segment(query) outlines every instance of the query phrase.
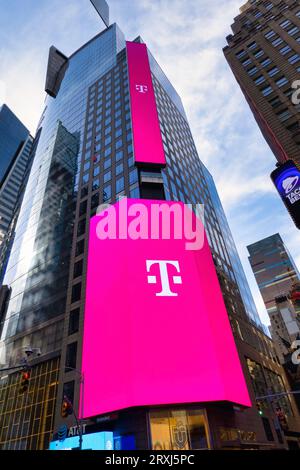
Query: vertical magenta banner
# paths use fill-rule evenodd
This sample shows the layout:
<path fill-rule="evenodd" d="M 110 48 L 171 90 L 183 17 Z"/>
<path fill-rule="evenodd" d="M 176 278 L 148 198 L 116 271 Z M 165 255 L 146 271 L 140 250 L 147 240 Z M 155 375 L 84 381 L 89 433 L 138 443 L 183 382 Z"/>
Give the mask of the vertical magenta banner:
<path fill-rule="evenodd" d="M 133 136 L 134 154 L 136 163 L 145 164 L 152 164 L 160 166 L 165 166 L 166 162 L 163 145 L 152 79 L 148 55 L 147 45 L 133 42 L 126 42 L 127 55 L 129 79 L 129 86 L 131 105 L 132 127 Z"/>

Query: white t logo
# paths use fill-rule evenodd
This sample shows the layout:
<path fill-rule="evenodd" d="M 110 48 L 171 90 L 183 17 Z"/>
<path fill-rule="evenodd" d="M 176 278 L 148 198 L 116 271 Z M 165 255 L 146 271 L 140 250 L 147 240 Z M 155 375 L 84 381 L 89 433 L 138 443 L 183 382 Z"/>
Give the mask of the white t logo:
<path fill-rule="evenodd" d="M 157 264 L 159 265 L 161 285 L 162 285 L 162 291 L 155 296 L 164 297 L 174 297 L 179 295 L 171 291 L 168 270 L 168 265 L 174 266 L 179 274 L 180 272 L 179 261 L 173 261 L 151 260 L 146 261 L 147 272 L 150 273 L 152 266 Z M 148 275 L 148 284 L 158 284 L 157 276 Z M 182 276 L 173 276 L 173 284 L 182 284 Z"/>
<path fill-rule="evenodd" d="M 148 86 L 146 85 L 136 85 L 136 90 L 139 92 L 144 94 L 145 93 L 148 91 Z"/>

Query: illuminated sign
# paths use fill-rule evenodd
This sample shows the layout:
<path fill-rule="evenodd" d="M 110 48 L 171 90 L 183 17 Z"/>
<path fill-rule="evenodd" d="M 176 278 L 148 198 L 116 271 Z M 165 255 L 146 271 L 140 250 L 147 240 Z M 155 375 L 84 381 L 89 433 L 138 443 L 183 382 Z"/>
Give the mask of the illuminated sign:
<path fill-rule="evenodd" d="M 143 211 L 153 214 L 153 206 L 157 205 L 166 214 L 166 207 L 174 215 L 173 209 L 187 208 L 181 202 L 136 200 L 123 200 L 91 219 L 90 228 L 83 347 L 82 370 L 84 376 L 83 417 L 87 418 L 131 407 L 157 405 L 225 401 L 251 407 L 249 397 L 212 257 L 202 223 L 190 209 L 185 209 L 188 213 L 193 226 L 203 231 L 202 244 L 193 250 L 187 248 L 191 241 L 188 231 L 180 239 L 179 226 L 171 228 L 169 238 L 163 232 L 165 227 L 153 230 L 151 239 L 142 228 L 141 215 Z M 107 218 L 110 213 L 115 215 L 118 227 L 114 228 Z M 112 238 L 101 237 L 101 230 L 104 226 Z M 139 237 L 130 232 L 133 226 L 138 227 Z M 128 219 L 124 217 L 124 208 L 127 203 Z"/>
<path fill-rule="evenodd" d="M 153 85 L 148 55 L 147 45 L 133 42 L 126 42 L 129 82 L 129 86 L 131 109 L 134 154 L 136 163 L 143 164 L 152 164 L 158 166 L 165 166 L 166 162 L 163 145 Z"/>
<path fill-rule="evenodd" d="M 276 188 L 281 197 L 281 198 L 289 212 L 294 221 L 296 226 L 300 229 L 300 171 L 292 160 L 289 160 L 274 171 L 272 172 L 271 177 Z"/>
<path fill-rule="evenodd" d="M 114 444 L 113 433 L 111 432 L 100 432 L 96 433 L 86 434 L 82 436 L 82 450 L 113 450 L 114 447 L 113 442 Z M 69 437 L 61 441 L 60 440 L 52 441 L 50 444 L 49 450 L 71 450 L 79 448 L 79 437 L 78 436 L 74 437 Z"/>

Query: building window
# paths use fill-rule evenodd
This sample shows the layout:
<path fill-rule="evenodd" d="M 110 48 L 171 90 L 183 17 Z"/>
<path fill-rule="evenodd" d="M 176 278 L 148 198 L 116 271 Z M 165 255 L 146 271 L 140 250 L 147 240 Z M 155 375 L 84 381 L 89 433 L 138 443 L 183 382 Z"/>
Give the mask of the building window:
<path fill-rule="evenodd" d="M 79 284 L 74 285 L 72 289 L 72 293 L 71 302 L 74 303 L 80 301 L 81 297 L 81 283 L 77 283 Z"/>
<path fill-rule="evenodd" d="M 251 76 L 255 75 L 258 70 L 257 67 L 254 67 L 248 70 L 249 77 L 250 76 Z"/>
<path fill-rule="evenodd" d="M 236 55 L 237 58 L 239 59 L 243 57 L 244 55 L 245 57 L 246 51 L 244 50 L 239 51 Z"/>
<path fill-rule="evenodd" d="M 268 75 L 271 77 L 275 76 L 279 71 L 278 67 L 274 67 L 268 71 Z"/>
<path fill-rule="evenodd" d="M 249 58 L 243 61 L 245 62 L 242 62 L 242 65 L 245 67 L 247 67 L 247 65 L 251 64 L 252 60 L 248 57 Z"/>
<path fill-rule="evenodd" d="M 262 421 L 264 428 L 267 440 L 270 441 L 274 441 L 274 437 L 269 420 L 268 418 L 264 417 L 262 417 Z"/>
<path fill-rule="evenodd" d="M 74 334 L 78 332 L 79 331 L 79 327 L 80 309 L 78 308 L 74 310 L 73 309 L 70 313 L 69 320 L 68 334 L 69 336 Z"/>
<path fill-rule="evenodd" d="M 85 233 L 86 221 L 84 218 L 83 220 L 79 221 L 78 225 L 77 234 L 78 237 L 82 236 Z"/>
<path fill-rule="evenodd" d="M 287 20 L 283 21 L 281 24 L 280 22 L 280 26 L 284 29 L 288 27 L 291 23 L 291 22 L 290 20 Z"/>
<path fill-rule="evenodd" d="M 97 208 L 99 204 L 99 194 L 97 193 L 93 195 L 91 199 L 91 209 L 93 210 Z"/>
<path fill-rule="evenodd" d="M 77 349 L 77 342 L 73 342 L 73 343 L 67 345 L 66 356 L 65 367 L 65 371 L 68 372 L 72 369 L 76 369 Z"/>
<path fill-rule="evenodd" d="M 75 255 L 76 257 L 81 255 L 82 253 L 83 255 L 84 249 L 84 240 L 82 240 L 78 242 L 76 246 Z"/>
<path fill-rule="evenodd" d="M 178 450 L 182 451 L 186 450 L 207 449 L 210 447 L 209 442 L 209 433 L 207 419 L 204 410 L 177 410 L 158 410 L 150 412 L 150 427 L 151 433 L 152 449 L 156 451 L 167 450 Z M 181 435 L 180 443 L 178 441 L 178 434 L 179 428 Z"/>
<path fill-rule="evenodd" d="M 261 75 L 262 76 L 260 76 L 255 80 L 255 84 L 258 85 L 259 85 L 264 82 L 265 82 L 265 77 Z"/>
<path fill-rule="evenodd" d="M 263 88 L 261 91 L 263 95 L 263 96 L 267 96 L 273 92 L 273 88 L 270 86 L 266 86 L 268 87 Z"/>
<path fill-rule="evenodd" d="M 124 170 L 123 163 L 119 163 L 121 164 L 117 165 L 116 170 L 116 174 L 117 176 L 121 174 L 123 171 Z"/>
<path fill-rule="evenodd" d="M 290 36 L 294 36 L 295 34 L 299 32 L 299 28 L 295 26 L 296 27 L 294 27 L 288 31 L 287 31 Z"/>
<path fill-rule="evenodd" d="M 256 42 L 253 42 L 247 46 L 249 50 L 252 50 L 256 48 L 257 46 Z"/>
<path fill-rule="evenodd" d="M 264 53 L 265 52 L 261 49 L 257 51 L 254 55 L 255 58 L 257 58 L 261 57 Z"/>
<path fill-rule="evenodd" d="M 265 38 L 268 39 L 269 39 L 275 36 L 275 32 L 272 30 L 270 31 L 265 34 Z"/>
<path fill-rule="evenodd" d="M 290 118 L 292 115 L 288 109 L 286 109 L 284 110 L 278 114 L 277 115 L 280 121 L 283 122 Z"/>
<path fill-rule="evenodd" d="M 267 58 L 261 62 L 261 66 L 264 67 L 269 66 L 267 65 L 271 64 L 271 59 L 269 58 Z"/>
<path fill-rule="evenodd" d="M 286 77 L 283 76 L 281 77 L 276 81 L 276 85 L 279 87 L 281 87 L 285 85 L 287 82 L 288 84 L 288 81 Z"/>
<path fill-rule="evenodd" d="M 288 53 L 292 50 L 290 46 L 286 45 L 284 47 L 279 50 L 279 51 L 282 55 L 286 55 Z"/>
<path fill-rule="evenodd" d="M 124 177 L 119 178 L 116 182 L 116 194 L 117 194 L 123 191 L 124 189 Z"/>
<path fill-rule="evenodd" d="M 277 95 L 276 97 L 269 101 L 270 105 L 274 108 L 275 108 L 281 105 L 282 103 L 279 97 Z"/>
<path fill-rule="evenodd" d="M 111 199 L 112 194 L 111 185 L 107 185 L 109 186 L 105 186 L 103 192 L 103 201 L 106 202 Z"/>
<path fill-rule="evenodd" d="M 83 271 L 83 261 L 81 260 L 77 262 L 76 262 L 74 266 L 73 279 L 75 279 L 81 276 Z"/>
<path fill-rule="evenodd" d="M 283 41 L 279 36 L 277 39 L 276 37 L 276 39 L 272 41 L 272 45 L 275 47 L 276 47 L 284 42 Z"/>
<path fill-rule="evenodd" d="M 109 171 L 105 173 L 104 176 L 104 183 L 106 183 L 110 181 L 112 177 L 111 171 Z"/>
<path fill-rule="evenodd" d="M 288 57 L 288 61 L 292 64 L 295 64 L 296 63 L 300 60 L 300 56 L 297 54 L 292 55 L 289 59 Z"/>

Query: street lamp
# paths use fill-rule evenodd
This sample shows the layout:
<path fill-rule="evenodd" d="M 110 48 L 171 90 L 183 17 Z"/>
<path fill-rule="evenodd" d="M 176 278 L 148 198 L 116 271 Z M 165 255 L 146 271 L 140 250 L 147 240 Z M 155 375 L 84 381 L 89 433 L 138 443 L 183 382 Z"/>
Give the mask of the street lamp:
<path fill-rule="evenodd" d="M 78 374 L 79 378 L 80 388 L 81 392 L 80 411 L 80 416 L 78 417 L 74 410 L 74 407 L 72 403 L 72 408 L 73 414 L 75 419 L 79 434 L 79 450 L 82 450 L 83 438 L 82 426 L 83 414 L 83 409 L 84 387 L 84 374 L 79 370 L 75 368 L 69 367 L 65 367 L 65 371 L 72 371 Z M 69 402 L 70 402 L 69 398 L 64 396 L 64 400 L 66 397 Z"/>

